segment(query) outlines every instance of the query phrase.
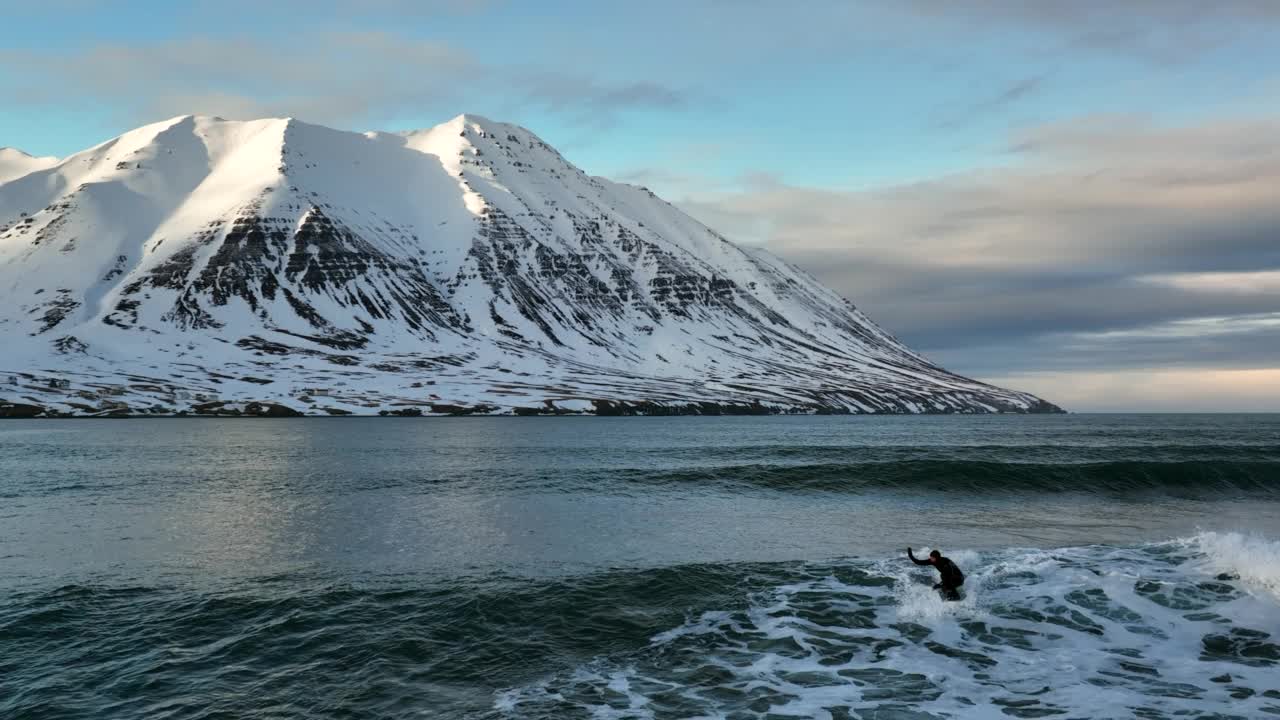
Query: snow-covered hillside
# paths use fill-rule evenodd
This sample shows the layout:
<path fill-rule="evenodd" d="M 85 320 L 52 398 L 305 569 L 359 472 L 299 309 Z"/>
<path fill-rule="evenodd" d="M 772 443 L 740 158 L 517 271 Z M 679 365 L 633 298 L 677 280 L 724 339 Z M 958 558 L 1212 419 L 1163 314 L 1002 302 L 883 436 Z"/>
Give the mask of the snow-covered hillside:
<path fill-rule="evenodd" d="M 1057 410 L 1037 398 L 952 375 L 915 354 L 813 278 L 765 252 L 736 246 L 646 190 L 587 176 L 526 129 L 467 115 L 428 130 L 399 134 L 342 132 L 285 118 L 239 122 L 191 115 L 148 125 L 57 162 L 3 150 L 0 161 L 0 414 L 227 412 L 379 413 L 596 411 L 603 412 L 1016 412 Z"/>
<path fill-rule="evenodd" d="M 0 184 L 27 174 L 53 166 L 58 162 L 57 158 L 51 157 L 34 157 L 22 151 L 7 147 L 0 147 Z"/>

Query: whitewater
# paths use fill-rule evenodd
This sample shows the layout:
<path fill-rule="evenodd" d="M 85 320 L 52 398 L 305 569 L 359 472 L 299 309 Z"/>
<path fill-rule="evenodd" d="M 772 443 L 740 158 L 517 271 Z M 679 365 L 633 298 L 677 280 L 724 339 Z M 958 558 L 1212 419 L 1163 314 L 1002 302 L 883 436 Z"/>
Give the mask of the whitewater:
<path fill-rule="evenodd" d="M 1071 415 L 1034 417 L 400 418 L 7 421 L 0 428 L 0 716 L 19 718 L 401 717 L 500 720 L 535 718 L 716 719 L 1265 718 L 1280 712 L 1280 415 L 1137 416 Z M 930 588 L 936 573 L 906 560 L 907 547 L 942 550 L 966 575 L 963 601 L 944 604 Z"/>
<path fill-rule="evenodd" d="M 749 570 L 777 577 L 778 585 L 748 593 L 736 607 L 705 611 L 653 637 L 642 651 L 601 658 L 499 695 L 494 709 L 508 717 L 691 718 L 760 717 L 782 718 L 1257 717 L 1280 713 L 1280 686 L 1275 668 L 1280 650 L 1273 636 L 1280 627 L 1280 543 L 1257 536 L 1205 533 L 1166 542 L 1132 547 L 1098 546 L 951 554 L 962 566 L 972 568 L 963 602 L 946 603 L 899 558 Z"/>

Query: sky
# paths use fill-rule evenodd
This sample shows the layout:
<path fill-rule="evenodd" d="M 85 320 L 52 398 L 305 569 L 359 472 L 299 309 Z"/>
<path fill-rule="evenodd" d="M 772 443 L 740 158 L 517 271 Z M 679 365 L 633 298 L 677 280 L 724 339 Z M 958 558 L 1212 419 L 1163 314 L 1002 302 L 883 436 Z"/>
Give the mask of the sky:
<path fill-rule="evenodd" d="M 1280 3 L 1273 0 L 1076 0 L 1070 4 L 1013 0 L 648 0 L 642 3 L 496 0 L 192 0 L 186 1 L 0 0 L 8 30 L 0 52 L 0 144 L 38 155 L 67 155 L 145 123 L 191 112 L 237 118 L 288 116 L 350 130 L 428 128 L 465 111 L 526 126 L 590 174 L 645 185 L 736 242 L 768 248 L 839 291 L 903 341 L 955 372 L 1038 394 L 1072 411 L 1280 411 Z"/>

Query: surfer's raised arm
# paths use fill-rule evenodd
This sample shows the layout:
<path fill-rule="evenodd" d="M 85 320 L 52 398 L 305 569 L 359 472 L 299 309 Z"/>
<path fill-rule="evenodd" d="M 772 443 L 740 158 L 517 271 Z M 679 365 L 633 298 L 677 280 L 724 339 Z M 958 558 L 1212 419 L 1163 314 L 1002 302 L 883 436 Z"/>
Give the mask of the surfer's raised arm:
<path fill-rule="evenodd" d="M 908 546 L 907 551 L 908 557 L 917 565 L 931 565 L 932 563 L 928 560 L 921 560 L 916 558 L 913 554 L 912 548 Z"/>

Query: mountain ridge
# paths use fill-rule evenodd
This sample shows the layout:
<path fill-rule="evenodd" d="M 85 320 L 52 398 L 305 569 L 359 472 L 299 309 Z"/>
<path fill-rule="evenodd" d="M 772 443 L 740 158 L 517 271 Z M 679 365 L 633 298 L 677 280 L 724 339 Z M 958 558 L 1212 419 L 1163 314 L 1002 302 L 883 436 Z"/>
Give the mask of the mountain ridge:
<path fill-rule="evenodd" d="M 402 412 L 434 408 L 515 411 L 629 411 L 1008 412 L 1060 411 L 1044 400 L 950 374 L 903 345 L 837 294 L 765 250 L 737 246 L 647 190 L 586 175 L 531 131 L 467 113 L 429 129 L 397 133 L 341 131 L 287 117 L 239 121 L 187 114 L 141 127 L 0 184 L 0 283 L 11 308 L 0 313 L 0 330 L 16 338 L 0 400 L 74 414 L 244 411 L 245 402 L 312 414 Z"/>

